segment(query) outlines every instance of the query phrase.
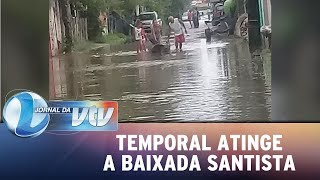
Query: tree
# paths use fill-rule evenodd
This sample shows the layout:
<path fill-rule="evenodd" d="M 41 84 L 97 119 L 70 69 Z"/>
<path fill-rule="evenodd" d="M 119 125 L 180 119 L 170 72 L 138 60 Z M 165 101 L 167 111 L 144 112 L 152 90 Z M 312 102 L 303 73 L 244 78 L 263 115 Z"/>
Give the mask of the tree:
<path fill-rule="evenodd" d="M 71 20 L 71 14 L 69 10 L 68 10 L 70 6 L 69 1 L 70 0 L 59 0 L 60 7 L 62 12 L 62 18 L 65 28 L 65 52 L 67 52 L 67 53 L 72 51 L 73 43 L 72 34 L 70 18 Z"/>
<path fill-rule="evenodd" d="M 146 7 L 150 11 L 157 11 L 160 17 L 165 20 L 170 16 L 174 16 L 179 17 L 185 9 L 190 2 L 187 0 L 70 0 L 82 7 L 87 7 L 85 10 L 87 15 L 88 21 L 88 31 L 89 39 L 91 40 L 95 39 L 99 35 L 101 35 L 101 31 L 99 22 L 98 17 L 101 11 L 115 12 L 121 16 L 127 18 L 132 17 L 135 11 L 136 6 L 139 5 Z"/>
<path fill-rule="evenodd" d="M 88 35 L 90 40 L 94 40 L 101 32 L 99 19 L 98 18 L 100 14 L 101 11 L 106 11 L 107 7 L 107 5 L 106 0 L 72 0 L 76 2 L 77 2 L 78 6 L 85 7 L 82 11 L 85 11 L 86 16 L 88 20 Z"/>
<path fill-rule="evenodd" d="M 185 11 L 187 6 L 189 5 L 189 1 L 185 0 L 145 0 L 146 6 L 148 9 L 157 11 L 159 14 L 161 18 L 166 20 L 169 16 L 180 17 L 184 11 Z"/>

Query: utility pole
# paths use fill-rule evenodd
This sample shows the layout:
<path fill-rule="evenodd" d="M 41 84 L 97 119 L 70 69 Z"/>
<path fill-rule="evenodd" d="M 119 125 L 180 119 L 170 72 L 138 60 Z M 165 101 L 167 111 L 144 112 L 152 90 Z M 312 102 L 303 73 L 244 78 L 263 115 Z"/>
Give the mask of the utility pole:
<path fill-rule="evenodd" d="M 260 23 L 259 4 L 259 0 L 247 0 L 247 9 L 249 26 L 248 29 L 249 38 L 249 42 L 250 52 L 253 53 L 261 49 L 262 44 L 260 30 Z"/>

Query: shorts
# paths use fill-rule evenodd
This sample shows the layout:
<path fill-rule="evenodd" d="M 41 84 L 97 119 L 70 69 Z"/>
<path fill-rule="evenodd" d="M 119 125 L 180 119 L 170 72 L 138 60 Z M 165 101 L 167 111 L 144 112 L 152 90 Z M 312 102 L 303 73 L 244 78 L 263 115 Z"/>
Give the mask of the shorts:
<path fill-rule="evenodd" d="M 175 42 L 177 43 L 181 43 L 185 42 L 185 39 L 184 34 L 180 34 L 180 35 L 175 36 Z"/>
<path fill-rule="evenodd" d="M 141 42 L 145 42 L 146 40 L 146 38 L 145 37 L 141 37 L 141 39 L 137 39 L 134 41 Z"/>

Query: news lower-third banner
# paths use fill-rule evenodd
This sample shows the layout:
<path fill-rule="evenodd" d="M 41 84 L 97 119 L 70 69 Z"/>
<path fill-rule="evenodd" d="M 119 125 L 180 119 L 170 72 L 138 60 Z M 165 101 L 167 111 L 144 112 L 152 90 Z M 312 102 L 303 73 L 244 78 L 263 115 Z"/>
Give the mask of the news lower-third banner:
<path fill-rule="evenodd" d="M 320 175 L 319 169 L 320 165 L 320 145 L 319 141 L 320 133 L 320 124 L 217 124 L 209 123 L 205 124 L 189 123 L 159 124 L 120 124 L 117 131 L 78 132 L 74 131 L 65 132 L 55 131 L 46 131 L 38 137 L 25 139 L 17 137 L 9 131 L 4 124 L 0 124 L 1 142 L 0 166 L 5 176 L 16 172 L 21 175 L 88 176 L 96 177 L 115 176 L 143 176 L 147 175 L 158 176 L 183 176 L 187 179 L 197 176 L 238 177 L 253 177 L 266 178 L 275 177 L 279 178 L 316 177 Z"/>

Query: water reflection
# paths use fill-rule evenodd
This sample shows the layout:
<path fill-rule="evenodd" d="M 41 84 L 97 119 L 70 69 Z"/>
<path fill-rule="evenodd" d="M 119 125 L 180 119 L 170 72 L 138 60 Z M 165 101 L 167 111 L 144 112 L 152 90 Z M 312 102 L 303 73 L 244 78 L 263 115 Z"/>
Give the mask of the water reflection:
<path fill-rule="evenodd" d="M 173 53 L 161 56 L 153 56 L 148 53 L 137 56 L 133 50 L 119 53 L 119 49 L 113 54 L 96 53 L 92 54 L 74 54 L 53 59 L 53 70 L 52 75 L 54 84 L 51 88 L 52 99 L 63 100 L 111 100 L 119 102 L 119 121 L 124 122 L 205 122 L 228 121 L 266 121 L 270 119 L 271 91 L 270 73 L 271 69 L 270 59 L 251 59 L 247 44 L 241 40 L 232 39 L 227 41 L 217 41 L 207 44 L 205 39 L 197 39 L 188 42 L 184 48 L 185 52 Z"/>

